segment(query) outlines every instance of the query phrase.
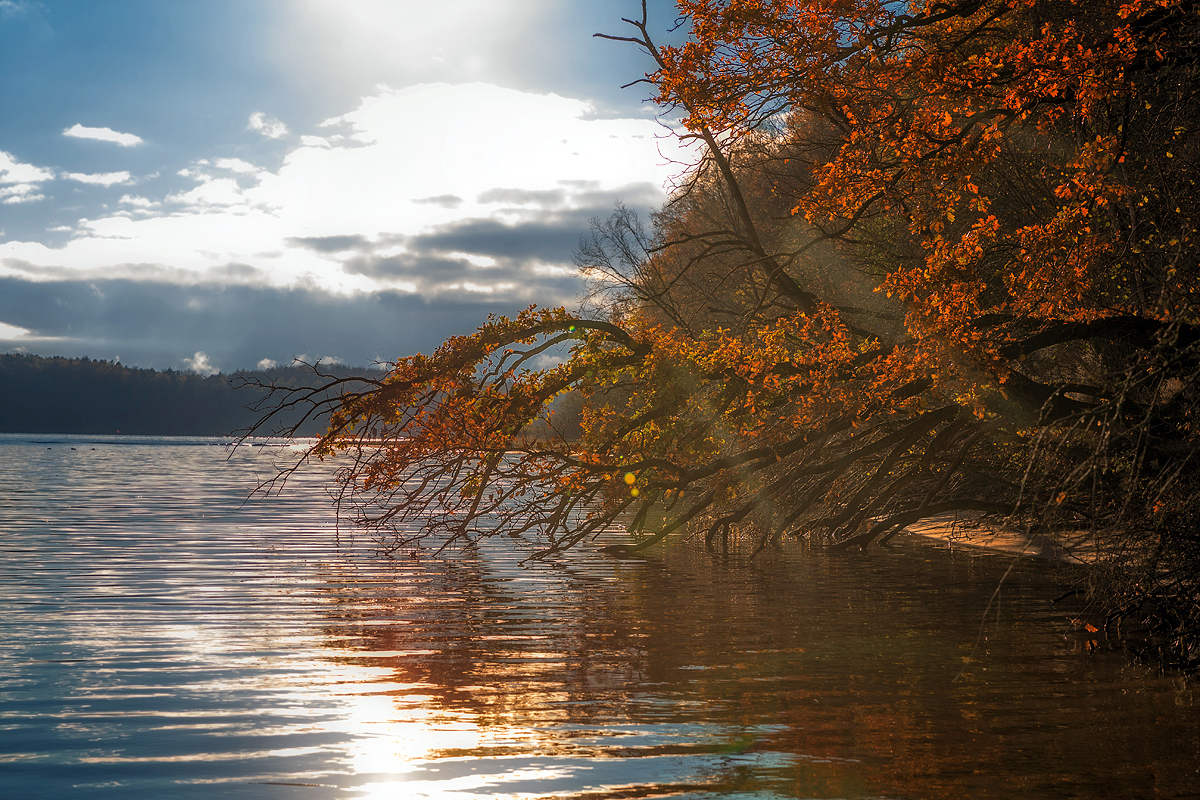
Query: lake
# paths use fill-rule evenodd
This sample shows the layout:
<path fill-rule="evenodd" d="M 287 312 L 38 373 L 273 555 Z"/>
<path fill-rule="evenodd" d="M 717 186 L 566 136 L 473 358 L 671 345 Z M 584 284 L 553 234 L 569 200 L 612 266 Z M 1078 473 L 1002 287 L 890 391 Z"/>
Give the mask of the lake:
<path fill-rule="evenodd" d="M 899 537 L 889 547 L 835 555 L 796 542 L 752 560 L 710 554 L 682 540 L 643 559 L 615 559 L 587 548 L 554 562 L 519 565 L 526 553 L 506 539 L 434 557 L 382 557 L 363 534 L 337 528 L 326 489 L 334 467 L 321 464 L 295 477 L 280 496 L 245 501 L 250 490 L 297 450 L 279 445 L 228 448 L 218 439 L 0 435 L 0 796 L 7 798 L 941 798 L 1200 797 L 1200 701 L 1191 682 L 1142 667 L 1070 624 L 1082 612 L 1077 601 L 1050 602 L 1072 587 L 1067 567 Z"/>

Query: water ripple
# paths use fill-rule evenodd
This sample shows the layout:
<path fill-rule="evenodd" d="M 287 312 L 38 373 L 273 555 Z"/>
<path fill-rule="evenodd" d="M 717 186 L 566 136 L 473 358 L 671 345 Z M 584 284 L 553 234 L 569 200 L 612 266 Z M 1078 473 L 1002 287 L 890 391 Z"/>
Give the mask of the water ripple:
<path fill-rule="evenodd" d="M 648 560 L 618 560 L 587 552 L 561 563 L 517 565 L 526 553 L 487 544 L 440 560 L 378 557 L 367 542 L 337 535 L 326 488 L 332 467 L 320 464 L 294 478 L 283 495 L 246 501 L 246 493 L 296 450 L 270 445 L 229 451 L 218 439 L 0 436 L 0 783 L 5 797 L 606 798 L 631 797 L 1039 797 L 1168 795 L 1187 791 L 1200 765 L 1197 706 L 1188 686 L 1152 678 L 1064 632 L 1063 613 L 1047 604 L 1065 577 L 1042 564 L 1019 567 L 963 681 L 951 682 L 973 649 L 982 613 L 1007 560 L 970 558 L 910 543 L 862 557 L 827 556 L 797 547 L 751 562 L 723 559 L 683 545 Z"/>

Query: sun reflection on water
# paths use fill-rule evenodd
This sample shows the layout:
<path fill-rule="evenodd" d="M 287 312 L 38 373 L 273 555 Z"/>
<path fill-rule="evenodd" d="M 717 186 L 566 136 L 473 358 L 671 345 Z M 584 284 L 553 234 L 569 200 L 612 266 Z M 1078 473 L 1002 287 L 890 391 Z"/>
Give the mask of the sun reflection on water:
<path fill-rule="evenodd" d="M 426 683 L 406 683 L 395 681 L 395 669 L 348 663 L 342 659 L 391 657 L 414 655 L 414 651 L 347 651 L 336 656 L 339 662 L 331 689 L 339 699 L 340 711 L 326 728 L 346 737 L 345 768 L 352 779 L 354 796 L 370 800 L 391 800 L 398 797 L 427 798 L 531 798 L 548 796 L 546 792 L 524 790 L 508 792 L 503 787 L 517 783 L 524 786 L 574 776 L 582 765 L 532 766 L 510 763 L 515 759 L 493 756 L 446 754 L 510 752 L 537 753 L 546 738 L 545 731 L 514 725 L 480 725 L 479 714 L 468 709 L 451 709 L 438 703 L 438 698 L 421 690 L 445 688 Z M 483 690 L 483 686 L 463 686 L 462 690 Z"/>
<path fill-rule="evenodd" d="M 575 772 L 564 768 L 525 768 L 506 771 L 501 775 L 488 773 L 463 775 L 445 778 L 439 776 L 428 780 L 414 779 L 388 781 L 361 785 L 357 790 L 359 796 L 368 800 L 393 800 L 398 797 L 418 798 L 466 800 L 470 798 L 489 798 L 493 800 L 530 800 L 551 796 L 541 792 L 497 792 L 497 781 L 529 783 L 572 778 Z"/>
<path fill-rule="evenodd" d="M 790 549 L 745 564 L 681 546 L 646 560 L 608 559 L 585 549 L 565 564 L 518 564 L 521 554 L 486 544 L 438 559 L 384 559 L 339 541 L 328 509 L 328 474 L 297 475 L 287 495 L 243 505 L 245 488 L 271 472 L 268 448 L 244 448 L 227 461 L 222 447 L 96 443 L 97 451 L 10 444 L 0 460 L 0 631 L 0 797 L 303 798 L 341 800 L 423 797 L 479 800 L 587 797 L 840 797 L 1185 796 L 1200 764 L 1198 702 L 1191 691 L 1123 671 L 1098 653 L 1075 653 L 1062 640 L 1045 597 L 1061 594 L 1051 579 L 1029 568 L 895 544 L 892 550 L 849 559 Z M 1002 618 L 990 622 L 972 673 L 950 683 L 979 636 L 979 617 L 962 609 L 983 608 L 1008 570 Z"/>

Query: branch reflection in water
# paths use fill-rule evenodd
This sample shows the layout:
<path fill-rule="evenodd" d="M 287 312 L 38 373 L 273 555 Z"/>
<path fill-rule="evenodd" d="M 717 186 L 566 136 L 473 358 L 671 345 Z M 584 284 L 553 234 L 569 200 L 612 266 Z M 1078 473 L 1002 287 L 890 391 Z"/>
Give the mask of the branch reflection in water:
<path fill-rule="evenodd" d="M 1009 564 L 1006 556 L 953 554 L 912 539 L 862 555 L 789 548 L 748 561 L 715 556 L 683 543 L 645 558 L 616 559 L 590 550 L 556 562 L 517 564 L 526 553 L 496 542 L 434 558 L 379 558 L 347 531 L 337 547 L 326 488 L 328 464 L 297 476 L 281 496 L 241 505 L 246 492 L 282 453 L 263 447 L 228 453 L 213 441 L 0 437 L 0 600 L 0 784 L 15 797 L 535 797 L 981 797 L 1168 796 L 1190 792 L 1200 765 L 1200 717 L 1190 685 L 1151 675 L 1066 623 L 1082 609 L 1051 605 L 1072 575 L 1048 564 L 1020 562 L 1012 571 L 962 679 L 953 681 L 974 649 L 984 608 Z"/>

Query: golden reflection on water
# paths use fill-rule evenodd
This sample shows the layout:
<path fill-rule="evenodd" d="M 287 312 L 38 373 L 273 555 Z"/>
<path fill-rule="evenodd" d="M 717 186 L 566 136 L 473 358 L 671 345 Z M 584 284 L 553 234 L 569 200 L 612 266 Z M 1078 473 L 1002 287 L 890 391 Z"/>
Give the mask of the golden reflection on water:
<path fill-rule="evenodd" d="M 324 727 L 347 741 L 343 767 L 347 776 L 373 776 L 363 782 L 353 781 L 354 797 L 388 799 L 400 797 L 443 798 L 528 798 L 544 796 L 540 793 L 505 793 L 501 789 L 504 783 L 540 781 L 571 776 L 572 770 L 563 767 L 507 768 L 502 759 L 472 755 L 446 756 L 445 753 L 494 753 L 500 750 L 536 750 L 545 737 L 544 731 L 512 725 L 481 725 L 474 711 L 440 705 L 436 695 L 424 692 L 442 687 L 427 683 L 408 683 L 396 680 L 396 669 L 352 663 L 358 658 L 387 659 L 431 655 L 433 651 L 372 651 L 336 650 L 327 654 L 335 660 L 336 668 L 323 665 L 325 689 L 338 703 L 336 718 Z M 278 756 L 304 755 L 297 751 L 281 750 L 271 754 Z M 302 693 L 315 687 L 296 686 Z M 462 691 L 480 688 L 463 686 Z"/>
<path fill-rule="evenodd" d="M 340 651 L 339 657 L 383 664 L 397 687 L 424 687 L 420 708 L 381 677 L 374 701 L 351 714 L 358 732 L 352 765 L 362 796 L 509 798 L 666 796 L 841 797 L 1032 797 L 1109 796 L 1156 787 L 1148 796 L 1166 796 L 1191 783 L 1200 768 L 1200 724 L 1187 711 L 1162 719 L 1163 703 L 1196 710 L 1197 702 L 1114 655 L 1087 662 L 1049 628 L 1048 608 L 1016 585 L 1002 608 L 1003 620 L 989 623 L 976 650 L 979 617 L 962 614 L 962 605 L 987 599 L 1008 562 L 963 563 L 925 585 L 905 586 L 914 573 L 890 574 L 895 561 L 806 560 L 720 566 L 703 553 L 684 547 L 658 561 L 631 565 L 604 561 L 574 579 L 513 587 L 480 562 L 411 568 L 407 580 L 425 586 L 418 597 L 339 575 L 340 601 L 329 604 L 329 628 L 340 644 L 359 636 L 357 652 Z M 1166 750 L 1129 757 L 1127 742 L 1165 722 Z M 919 548 L 914 568 L 942 569 L 922 562 Z M 1040 581 L 1036 567 L 1022 580 Z"/>
<path fill-rule="evenodd" d="M 311 798 L 788 797 L 968 797 L 1185 796 L 1200 781 L 1200 707 L 1189 684 L 1155 678 L 1116 654 L 1063 635 L 1062 612 L 1048 604 L 1062 578 L 1036 565 L 1017 567 L 980 639 L 982 611 L 1009 562 L 930 550 L 913 542 L 855 557 L 830 556 L 795 546 L 750 562 L 705 553 L 685 543 L 647 560 L 614 560 L 586 550 L 561 563 L 517 566 L 518 553 L 489 545 L 437 559 L 391 561 L 336 543 L 322 475 L 296 477 L 284 497 L 241 506 L 244 489 L 267 473 L 274 455 L 261 448 L 224 460 L 221 448 L 103 445 L 71 456 L 37 447 L 0 451 L 0 590 L 6 611 L 0 622 L 0 789 L 19 797 Z"/>

